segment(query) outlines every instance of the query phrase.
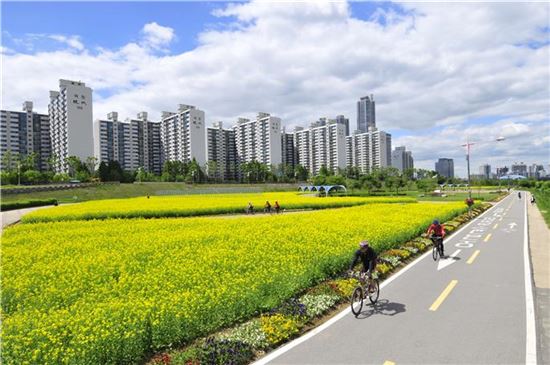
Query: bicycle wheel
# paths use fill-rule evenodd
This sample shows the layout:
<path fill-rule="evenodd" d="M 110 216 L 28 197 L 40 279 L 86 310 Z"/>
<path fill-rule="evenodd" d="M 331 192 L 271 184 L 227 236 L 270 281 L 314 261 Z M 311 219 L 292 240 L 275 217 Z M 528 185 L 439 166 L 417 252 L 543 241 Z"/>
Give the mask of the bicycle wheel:
<path fill-rule="evenodd" d="M 374 279 L 372 282 L 368 292 L 369 299 L 372 304 L 374 304 L 377 302 L 379 295 L 379 285 L 378 280 Z"/>
<path fill-rule="evenodd" d="M 356 287 L 352 295 L 351 300 L 351 307 L 352 313 L 356 316 L 360 314 L 363 306 L 364 297 L 363 293 L 363 289 L 361 286 L 357 286 L 359 287 Z"/>
<path fill-rule="evenodd" d="M 432 254 L 433 259 L 435 262 L 438 258 L 439 251 L 438 250 L 437 244 L 435 244 L 433 245 Z"/>

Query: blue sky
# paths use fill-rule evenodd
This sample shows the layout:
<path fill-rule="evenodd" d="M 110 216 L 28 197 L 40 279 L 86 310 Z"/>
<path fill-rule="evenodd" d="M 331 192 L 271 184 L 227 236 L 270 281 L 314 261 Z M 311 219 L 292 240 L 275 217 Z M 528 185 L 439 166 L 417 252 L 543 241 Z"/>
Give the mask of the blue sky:
<path fill-rule="evenodd" d="M 207 123 L 222 121 L 229 128 L 238 117 L 253 118 L 256 112 L 265 111 L 280 117 L 286 127 L 305 126 L 321 117 L 348 116 L 353 131 L 356 121 L 356 102 L 360 96 L 374 94 L 377 105 L 377 123 L 380 128 L 392 133 L 394 146 L 405 145 L 412 151 L 418 167 L 431 168 L 438 157 L 456 158 L 457 175 L 465 170 L 461 145 L 468 138 L 484 142 L 504 135 L 508 140 L 492 147 L 488 144 L 475 146 L 475 161 L 488 161 L 497 166 L 519 161 L 548 164 L 550 160 L 550 23 L 550 5 L 541 3 L 455 3 L 325 2 L 310 2 L 194 2 L 2 2 L 2 108 L 17 110 L 25 99 L 33 101 L 37 111 L 47 111 L 48 91 L 56 89 L 59 78 L 82 80 L 94 89 L 94 118 L 104 118 L 106 113 L 115 110 L 124 119 L 144 110 L 155 120 L 163 110 L 171 111 L 180 103 L 196 105 L 206 112 Z"/>
<path fill-rule="evenodd" d="M 89 48 L 93 49 L 97 47 L 116 49 L 136 40 L 139 33 L 144 24 L 154 22 L 175 30 L 177 37 L 170 46 L 170 53 L 182 53 L 193 49 L 198 46 L 198 34 L 206 30 L 227 28 L 235 21 L 235 17 L 217 17 L 212 14 L 213 10 L 224 7 L 226 3 L 218 1 L 212 2 L 194 2 L 24 2 L 2 2 L 2 19 L 3 45 L 22 53 L 31 53 L 54 50 L 60 45 L 53 41 L 43 40 L 39 43 L 34 43 L 32 51 L 16 41 L 28 34 L 56 34 L 79 35 Z M 404 12 L 400 6 L 389 2 L 353 2 L 351 6 L 352 17 L 368 20 L 378 8 L 391 9 L 399 13 Z M 384 17 L 376 20 L 384 24 Z"/>

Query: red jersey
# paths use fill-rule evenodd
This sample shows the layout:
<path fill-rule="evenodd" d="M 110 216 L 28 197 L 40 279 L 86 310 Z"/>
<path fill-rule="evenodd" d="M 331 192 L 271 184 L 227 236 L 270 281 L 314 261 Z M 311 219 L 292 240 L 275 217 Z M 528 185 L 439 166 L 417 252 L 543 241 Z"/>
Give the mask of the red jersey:
<path fill-rule="evenodd" d="M 428 236 L 432 231 L 434 235 L 444 237 L 445 235 L 445 231 L 443 225 L 440 224 L 440 225 L 431 224 L 428 229 L 427 232 Z"/>

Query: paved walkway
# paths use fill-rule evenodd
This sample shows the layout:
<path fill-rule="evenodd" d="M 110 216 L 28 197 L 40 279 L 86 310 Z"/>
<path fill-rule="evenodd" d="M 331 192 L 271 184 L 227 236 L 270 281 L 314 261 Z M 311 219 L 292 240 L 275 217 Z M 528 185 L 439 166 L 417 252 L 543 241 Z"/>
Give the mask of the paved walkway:
<path fill-rule="evenodd" d="M 41 207 L 34 207 L 22 209 L 6 211 L 5 212 L 1 212 L 1 216 L 2 230 L 6 227 L 15 223 L 19 222 L 22 216 L 30 212 L 40 209 L 46 208 L 52 206 L 45 206 Z"/>
<path fill-rule="evenodd" d="M 550 364 L 550 230 L 536 205 L 532 206 L 530 203 L 528 208 L 529 230 L 529 236 L 531 257 L 535 287 L 535 310 L 537 322 L 537 355 L 539 364 Z"/>

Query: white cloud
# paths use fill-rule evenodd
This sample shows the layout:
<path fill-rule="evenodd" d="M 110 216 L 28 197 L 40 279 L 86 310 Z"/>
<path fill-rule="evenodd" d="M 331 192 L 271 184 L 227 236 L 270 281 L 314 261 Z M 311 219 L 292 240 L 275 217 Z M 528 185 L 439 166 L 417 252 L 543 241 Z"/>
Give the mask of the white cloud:
<path fill-rule="evenodd" d="M 403 3 L 407 13 L 379 9 L 368 22 L 352 17 L 350 8 L 346 2 L 253 2 L 224 5 L 214 13 L 221 17 L 234 17 L 237 21 L 226 29 L 205 31 L 199 35 L 199 47 L 181 54 L 166 54 L 176 35 L 173 29 L 154 23 L 145 24 L 138 41 L 113 50 L 79 48 L 80 38 L 66 37 L 76 41 L 68 50 L 27 55 L 2 53 L 4 71 L 2 92 L 4 108 L 18 108 L 23 100 L 34 100 L 37 109 L 46 110 L 49 89 L 56 89 L 59 78 L 83 80 L 94 89 L 94 116 L 98 118 L 115 109 L 122 116 L 133 116 L 142 109 L 148 111 L 152 119 L 158 118 L 162 110 L 174 110 L 178 103 L 193 104 L 204 110 L 208 121 L 224 120 L 230 126 L 238 116 L 252 117 L 258 111 L 266 111 L 281 117 L 286 126 L 306 125 L 319 117 L 345 114 L 354 129 L 356 102 L 361 95 L 374 94 L 377 105 L 377 122 L 380 128 L 406 131 L 413 136 L 425 128 L 437 128 L 434 137 L 459 146 L 467 119 L 497 119 L 501 122 L 488 125 L 528 143 L 530 135 L 541 133 L 549 122 L 550 47 L 546 45 L 534 48 L 528 45 L 547 43 L 549 8 L 546 4 L 504 3 Z M 436 144 L 428 137 L 395 138 L 404 143 L 418 156 L 418 161 L 442 157 L 449 145 L 442 142 L 430 150 L 425 147 Z M 548 163 L 547 142 L 542 141 L 525 149 L 511 144 L 508 151 L 479 149 L 479 153 L 506 152 L 505 157 L 527 158 Z M 469 126 L 471 133 L 492 133 L 492 129 L 474 130 Z M 30 73 L 42 76 L 28 78 Z"/>
<path fill-rule="evenodd" d="M 80 51 L 84 50 L 84 46 L 80 40 L 80 37 L 76 36 L 67 36 L 56 34 L 52 35 L 48 35 L 47 37 L 56 41 L 59 42 L 67 44 L 70 47 Z"/>
<path fill-rule="evenodd" d="M 144 43 L 149 46 L 156 49 L 160 49 L 170 44 L 175 37 L 175 34 L 173 29 L 169 27 L 165 27 L 160 25 L 155 22 L 146 24 L 143 28 L 142 32 L 144 39 Z"/>

